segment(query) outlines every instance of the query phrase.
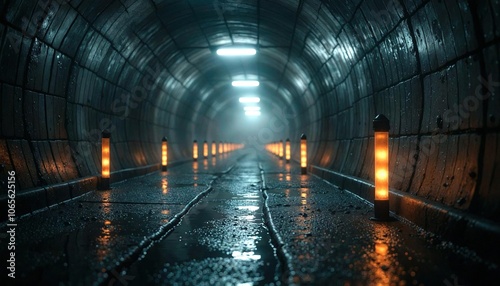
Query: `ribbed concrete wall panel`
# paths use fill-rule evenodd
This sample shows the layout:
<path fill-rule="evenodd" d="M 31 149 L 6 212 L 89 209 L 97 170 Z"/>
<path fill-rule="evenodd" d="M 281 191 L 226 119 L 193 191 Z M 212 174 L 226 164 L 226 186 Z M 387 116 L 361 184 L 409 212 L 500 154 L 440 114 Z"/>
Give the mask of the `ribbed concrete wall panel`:
<path fill-rule="evenodd" d="M 489 134 L 486 136 L 485 155 L 482 165 L 483 170 L 488 170 L 482 177 L 479 193 L 477 195 L 480 199 L 475 207 L 478 209 L 480 214 L 494 220 L 497 220 L 500 214 L 499 209 L 499 201 L 500 195 L 498 191 L 498 187 L 500 184 L 500 168 L 494 167 L 499 163 L 500 145 L 500 137 L 496 134 Z"/>
<path fill-rule="evenodd" d="M 474 93 L 470 94 L 473 98 L 468 98 L 472 104 L 478 103 L 484 106 L 484 100 L 487 99 L 487 110 L 484 110 L 487 114 L 486 126 L 491 128 L 500 126 L 500 47 L 491 46 L 484 51 L 486 70 L 486 76 L 481 83 L 478 79 L 476 83 L 482 85 L 482 90 L 478 90 L 478 85 L 474 89 Z"/>
<path fill-rule="evenodd" d="M 479 99 L 476 90 L 486 92 L 483 81 L 491 79 L 493 88 L 498 89 L 500 4 L 498 0 L 472 1 L 422 1 L 418 0 L 388 1 L 362 0 L 337 2 L 261 1 L 259 14 L 250 2 L 227 14 L 225 23 L 214 12 L 212 4 L 192 3 L 195 14 L 185 2 L 173 3 L 134 1 L 73 1 L 49 8 L 40 6 L 38 1 L 9 1 L 2 13 L 6 16 L 0 23 L 1 52 L 0 56 L 1 126 L 1 163 L 20 172 L 19 184 L 22 189 L 53 185 L 88 176 L 98 176 L 101 170 L 100 135 L 102 129 L 112 129 L 111 167 L 113 172 L 159 163 L 160 138 L 168 136 L 172 160 L 190 159 L 192 140 L 223 140 L 228 125 L 214 126 L 236 108 L 242 108 L 232 97 L 238 97 L 229 83 L 233 76 L 260 76 L 263 104 L 275 104 L 295 114 L 287 129 L 275 137 L 290 135 L 296 151 L 299 135 L 304 131 L 310 140 L 309 162 L 335 171 L 350 177 L 373 181 L 373 140 L 372 119 L 381 112 L 391 120 L 391 187 L 456 208 L 498 220 L 498 127 L 500 123 L 499 91 Z M 239 63 L 244 70 L 222 61 L 214 55 L 215 47 L 245 40 L 253 45 L 258 42 L 260 46 L 258 60 Z M 158 68 L 161 72 L 156 79 L 159 86 L 149 89 L 145 80 Z"/>

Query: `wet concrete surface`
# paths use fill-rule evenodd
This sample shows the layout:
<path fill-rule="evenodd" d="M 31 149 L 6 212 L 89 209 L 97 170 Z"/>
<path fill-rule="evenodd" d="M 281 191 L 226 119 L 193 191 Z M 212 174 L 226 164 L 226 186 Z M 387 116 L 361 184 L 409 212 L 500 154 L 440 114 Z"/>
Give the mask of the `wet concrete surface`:
<path fill-rule="evenodd" d="M 210 191 L 211 182 L 230 168 L 242 154 L 238 152 L 185 164 L 171 168 L 166 173 L 158 172 L 111 185 L 113 190 L 91 192 L 75 200 L 58 205 L 36 214 L 18 219 L 16 234 L 16 285 L 90 285 L 102 283 L 106 284 L 119 282 L 123 277 L 115 270 L 127 260 L 131 259 L 145 247 L 169 229 L 182 212 L 186 212 L 190 205 Z M 1 272 L 2 282 L 6 276 L 6 267 L 2 267 Z M 1 252 L 2 257 L 7 257 L 8 253 L 3 246 Z M 5 233 L 6 228 L 2 226 L 1 233 Z M 6 266 L 3 258 L 2 266 Z"/>
<path fill-rule="evenodd" d="M 264 225 L 262 211 L 263 200 L 260 189 L 261 183 L 260 172 L 255 154 L 251 153 L 243 161 L 239 162 L 231 172 L 220 177 L 212 185 L 213 190 L 198 204 L 190 210 L 175 229 L 159 242 L 154 244 L 140 260 L 129 267 L 124 274 L 142 278 L 131 281 L 130 285 L 269 285 L 280 284 L 279 264 L 267 230 Z"/>
<path fill-rule="evenodd" d="M 345 190 L 341 190 L 312 175 L 301 175 L 297 163 L 286 164 L 270 154 L 244 150 L 220 157 L 182 165 L 172 168 L 166 173 L 157 172 L 113 185 L 113 190 L 91 192 L 77 199 L 31 216 L 19 219 L 16 235 L 16 284 L 21 285 L 255 285 L 277 284 L 326 285 L 497 285 L 500 277 L 497 261 L 486 261 L 467 248 L 454 245 L 403 221 L 375 222 L 370 220 L 374 210 L 371 206 Z M 6 276 L 5 267 L 1 267 L 2 283 Z M 3 258 L 8 256 L 4 247 L 0 252 Z"/>
<path fill-rule="evenodd" d="M 298 284 L 335 285 L 443 285 L 447 286 L 466 285 L 497 285 L 500 277 L 497 263 L 483 260 L 468 249 L 454 245 L 420 229 L 411 224 L 400 221 L 382 222 L 375 222 L 369 219 L 373 216 L 373 207 L 350 193 L 339 189 L 312 175 L 300 175 L 300 169 L 296 164 L 288 165 L 274 156 L 261 154 L 261 158 L 268 206 L 275 229 L 284 243 L 283 250 L 290 259 L 289 282 Z"/>

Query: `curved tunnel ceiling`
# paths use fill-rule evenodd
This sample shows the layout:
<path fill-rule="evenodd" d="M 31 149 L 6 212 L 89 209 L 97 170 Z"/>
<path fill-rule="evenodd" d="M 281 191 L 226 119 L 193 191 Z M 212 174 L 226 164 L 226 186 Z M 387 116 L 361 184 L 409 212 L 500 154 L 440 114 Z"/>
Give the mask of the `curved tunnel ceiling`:
<path fill-rule="evenodd" d="M 468 210 L 497 220 L 500 209 L 497 189 L 500 175 L 499 151 L 500 101 L 495 93 L 484 97 L 458 119 L 448 112 L 469 99 L 481 85 L 480 78 L 499 77 L 500 0 L 473 1 L 379 0 L 335 1 L 252 0 L 179 1 L 161 0 L 113 0 L 29 1 L 2 1 L 0 29 L 2 41 L 0 78 L 3 106 L 15 106 L 2 109 L 2 118 L 13 118 L 13 125 L 2 122 L 2 160 L 25 173 L 19 180 L 23 190 L 98 174 L 100 166 L 96 137 L 101 129 L 112 127 L 114 149 L 112 171 L 157 164 L 159 140 L 167 133 L 173 152 L 172 161 L 189 158 L 191 140 L 247 140 L 246 127 L 232 117 L 241 107 L 236 101 L 240 93 L 230 86 L 231 79 L 259 79 L 262 83 L 256 92 L 261 95 L 263 110 L 270 111 L 252 130 L 254 137 L 262 130 L 273 130 L 266 140 L 297 138 L 303 132 L 308 133 L 310 163 L 353 177 L 373 181 L 372 158 L 372 118 L 383 112 L 391 121 L 391 167 L 398 171 L 391 187 L 462 210 Z M 225 59 L 214 54 L 218 47 L 238 44 L 257 47 L 258 55 L 247 59 Z M 438 135 L 447 135 L 446 140 L 426 149 L 426 143 Z M 273 116 L 281 119 L 285 125 L 268 126 Z"/>
<path fill-rule="evenodd" d="M 327 18 L 329 8 L 318 2 L 313 4 L 295 1 L 239 1 L 233 2 L 180 1 L 172 3 L 168 1 L 133 1 L 130 6 L 113 4 L 102 8 L 104 12 L 94 11 L 97 16 L 94 22 L 98 28 L 101 18 L 108 19 L 110 15 L 122 10 L 122 15 L 117 18 L 108 30 L 102 29 L 103 35 L 113 43 L 108 49 L 115 48 L 119 51 L 131 51 L 128 60 L 140 70 L 154 67 L 159 63 L 185 88 L 179 98 L 188 97 L 193 105 L 190 117 L 200 113 L 217 114 L 226 107 L 217 103 L 222 101 L 219 95 L 224 94 L 231 97 L 232 89 L 229 81 L 237 79 L 259 79 L 269 95 L 273 89 L 276 100 L 294 106 L 295 113 L 306 105 L 304 94 L 316 72 L 331 58 L 330 52 L 336 45 L 331 36 L 338 32 L 333 29 L 332 20 Z M 214 51 L 219 47 L 229 45 L 247 45 L 256 47 L 259 52 L 255 59 L 223 59 L 216 56 Z M 177 93 L 178 85 L 163 85 L 166 94 Z M 319 86 L 314 89 L 320 93 L 326 91 L 325 87 Z M 315 30 L 315 27 L 329 27 L 327 31 Z M 343 51 L 339 50 L 336 57 L 343 57 Z M 202 100 L 190 100 L 194 97 Z"/>

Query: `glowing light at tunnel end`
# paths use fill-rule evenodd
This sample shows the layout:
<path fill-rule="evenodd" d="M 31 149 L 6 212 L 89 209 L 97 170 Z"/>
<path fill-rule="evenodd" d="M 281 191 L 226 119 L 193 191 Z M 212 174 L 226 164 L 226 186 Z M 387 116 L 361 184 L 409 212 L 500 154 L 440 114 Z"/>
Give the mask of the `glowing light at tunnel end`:
<path fill-rule="evenodd" d="M 258 106 L 245 106 L 244 109 L 246 111 L 259 111 L 262 109 Z"/>
<path fill-rule="evenodd" d="M 260 98 L 258 97 L 240 97 L 239 100 L 240 103 L 258 103 L 260 102 Z"/>
<path fill-rule="evenodd" d="M 259 111 L 255 111 L 255 110 L 253 111 L 245 111 L 245 115 L 248 116 L 260 116 L 261 114 L 261 112 Z"/>

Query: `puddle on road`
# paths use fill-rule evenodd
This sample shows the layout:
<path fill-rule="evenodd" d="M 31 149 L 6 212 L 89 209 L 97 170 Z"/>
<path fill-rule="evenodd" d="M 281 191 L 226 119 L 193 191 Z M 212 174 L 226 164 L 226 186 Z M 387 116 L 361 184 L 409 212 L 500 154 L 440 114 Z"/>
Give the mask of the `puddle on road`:
<path fill-rule="evenodd" d="M 279 280 L 279 264 L 267 230 L 264 225 L 261 207 L 263 203 L 258 186 L 254 183 L 259 178 L 257 169 L 254 176 L 243 176 L 237 181 L 234 173 L 227 178 L 223 177 L 214 184 L 214 190 L 188 213 L 171 234 L 152 246 L 141 260 L 133 264 L 126 273 L 138 277 L 129 283 L 133 285 L 156 284 L 167 284 L 198 285 L 202 283 L 207 284 L 240 285 L 269 284 Z M 247 169 L 243 170 L 239 169 L 238 172 L 250 173 Z"/>

